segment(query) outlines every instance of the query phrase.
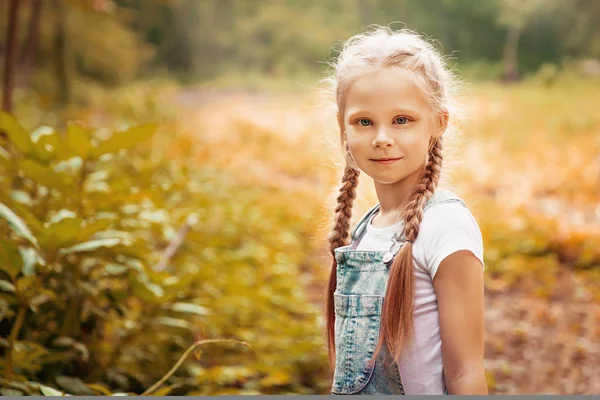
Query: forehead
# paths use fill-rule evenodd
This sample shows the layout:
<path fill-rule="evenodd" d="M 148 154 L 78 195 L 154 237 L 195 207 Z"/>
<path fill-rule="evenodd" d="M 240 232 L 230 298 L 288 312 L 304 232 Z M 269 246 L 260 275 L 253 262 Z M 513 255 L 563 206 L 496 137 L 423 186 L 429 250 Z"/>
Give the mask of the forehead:
<path fill-rule="evenodd" d="M 404 69 L 398 68 L 385 68 L 359 77 L 353 83 L 346 94 L 346 113 L 350 113 L 356 110 L 377 112 L 378 111 L 392 111 L 393 109 L 402 108 L 413 109 L 419 112 L 424 112 L 429 108 L 424 93 L 417 84 L 413 75 Z"/>

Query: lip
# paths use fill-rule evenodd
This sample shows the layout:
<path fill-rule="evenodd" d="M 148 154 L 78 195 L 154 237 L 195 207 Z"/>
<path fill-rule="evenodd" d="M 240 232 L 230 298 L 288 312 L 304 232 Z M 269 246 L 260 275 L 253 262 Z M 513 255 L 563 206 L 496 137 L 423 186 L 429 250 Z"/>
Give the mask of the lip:
<path fill-rule="evenodd" d="M 402 159 L 404 157 L 399 157 L 401 158 L 387 158 L 375 159 L 371 159 L 371 160 L 380 164 L 382 164 L 386 165 L 391 164 Z"/>

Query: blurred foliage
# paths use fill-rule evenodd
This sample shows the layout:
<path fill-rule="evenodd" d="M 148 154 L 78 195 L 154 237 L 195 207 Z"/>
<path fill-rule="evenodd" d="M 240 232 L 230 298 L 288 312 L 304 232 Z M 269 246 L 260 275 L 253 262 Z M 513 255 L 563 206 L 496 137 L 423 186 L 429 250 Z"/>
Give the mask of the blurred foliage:
<path fill-rule="evenodd" d="M 27 83 L 21 82 L 44 96 L 72 103 L 82 99 L 70 99 L 65 81 L 91 81 L 110 86 L 121 85 L 139 78 L 161 75 L 189 82 L 207 81 L 225 77 L 238 81 L 241 76 L 250 84 L 258 74 L 269 79 L 315 77 L 321 74 L 324 61 L 339 50 L 339 43 L 371 23 L 390 24 L 396 28 L 407 26 L 435 39 L 445 54 L 452 54 L 453 60 L 472 78 L 500 78 L 505 72 L 507 57 L 517 56 L 521 74 L 535 73 L 542 65 L 550 63 L 562 68 L 564 59 L 600 58 L 600 41 L 597 21 L 600 10 L 597 0 L 573 0 L 569 2 L 558 0 L 492 0 L 483 2 L 475 0 L 263 0 L 259 3 L 240 0 L 66 0 L 42 1 L 37 40 L 27 41 L 31 22 L 30 6 L 33 0 L 26 0 L 20 14 L 20 66 Z M 26 65 L 22 56 L 34 54 L 33 70 Z M 7 21 L 1 18 L 0 29 L 5 32 Z M 0 39 L 0 59 L 4 55 L 2 39 Z M 486 65 L 498 67 L 489 69 L 479 67 Z"/>
<path fill-rule="evenodd" d="M 596 245 L 600 239 L 600 135 L 600 116 L 597 112 L 599 79 L 583 79 L 568 68 L 554 74 L 544 72 L 516 85 L 481 83 L 472 86 L 465 102 L 465 138 L 448 136 L 445 141 L 442 187 L 452 189 L 467 201 L 482 231 L 484 242 L 486 301 L 486 369 L 491 394 L 587 394 L 600 393 L 596 378 L 599 372 L 600 349 L 594 345 L 600 338 L 600 254 Z M 314 232 L 310 235 L 323 256 L 319 268 L 312 271 L 320 284 L 312 294 L 315 304 L 321 302 L 320 291 L 327 281 L 330 258 L 326 254 L 327 236 L 343 166 L 334 109 L 326 109 L 310 95 L 216 91 L 198 91 L 194 97 L 186 97 L 188 108 L 181 119 L 203 151 L 198 156 L 252 184 L 285 189 L 299 211 L 308 213 Z M 370 178 L 361 175 L 352 216 L 355 221 L 378 200 Z M 216 147 L 222 148 L 217 157 L 206 157 Z"/>
<path fill-rule="evenodd" d="M 9 114 L 2 114 L 1 127 L 11 139 L 2 148 L 0 183 L 1 290 L 0 305 L 2 344 L 4 387 L 23 392 L 27 381 L 40 382 L 76 395 L 113 391 L 140 393 L 158 380 L 196 339 L 232 338 L 249 342 L 252 352 L 215 345 L 203 347 L 198 361 L 185 363 L 170 382 L 174 393 L 218 394 L 233 390 L 237 393 L 313 393 L 327 386 L 322 376 L 326 363 L 316 318 L 318 310 L 311 306 L 298 282 L 298 266 L 307 261 L 304 227 L 285 203 L 268 204 L 259 188 L 245 187 L 210 165 L 191 165 L 189 142 L 153 125 L 134 125 L 123 131 L 95 130 L 70 122 L 64 131 L 42 126 L 29 133 Z M 165 262 L 165 248 L 182 235 L 182 246 Z M 165 154 L 178 154 L 174 161 Z M 14 370 L 14 381 L 6 379 Z"/>

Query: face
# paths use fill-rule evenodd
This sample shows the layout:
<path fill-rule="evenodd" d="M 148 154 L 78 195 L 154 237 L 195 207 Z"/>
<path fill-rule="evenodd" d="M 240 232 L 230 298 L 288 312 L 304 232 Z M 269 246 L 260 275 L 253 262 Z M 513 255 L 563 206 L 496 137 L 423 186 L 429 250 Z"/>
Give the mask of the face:
<path fill-rule="evenodd" d="M 403 180 L 412 175 L 419 174 L 425 164 L 431 138 L 441 136 L 445 128 L 446 113 L 441 118 L 430 109 L 425 96 L 409 73 L 399 68 L 386 68 L 359 78 L 353 83 L 347 93 L 344 115 L 338 115 L 340 125 L 345 134 L 351 154 L 360 169 L 377 183 L 384 184 L 392 184 Z M 389 161 L 377 161 L 382 159 L 393 159 Z"/>

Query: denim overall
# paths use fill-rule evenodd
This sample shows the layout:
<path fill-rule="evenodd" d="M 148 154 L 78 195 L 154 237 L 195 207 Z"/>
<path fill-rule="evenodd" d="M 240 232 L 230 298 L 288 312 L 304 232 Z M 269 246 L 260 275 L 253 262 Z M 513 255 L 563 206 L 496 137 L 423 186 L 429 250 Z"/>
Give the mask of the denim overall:
<path fill-rule="evenodd" d="M 351 233 L 351 244 L 334 249 L 337 263 L 337 283 L 334 295 L 335 319 L 335 348 L 336 354 L 335 367 L 331 392 L 335 395 L 339 394 L 382 395 L 406 395 L 398 363 L 387 364 L 389 368 L 384 368 L 383 361 L 391 356 L 385 343 L 373 366 L 369 368 L 367 363 L 373 355 L 379 337 L 381 313 L 388 276 L 390 254 L 385 251 L 377 251 L 355 250 L 366 230 L 366 226 L 371 216 L 379 210 L 379 203 L 368 211 L 357 224 Z M 457 202 L 467 207 L 465 203 L 450 191 L 438 189 L 425 205 L 423 210 L 440 203 Z M 403 232 L 399 237 L 402 244 L 406 241 Z M 392 252 L 397 253 L 398 249 Z"/>

